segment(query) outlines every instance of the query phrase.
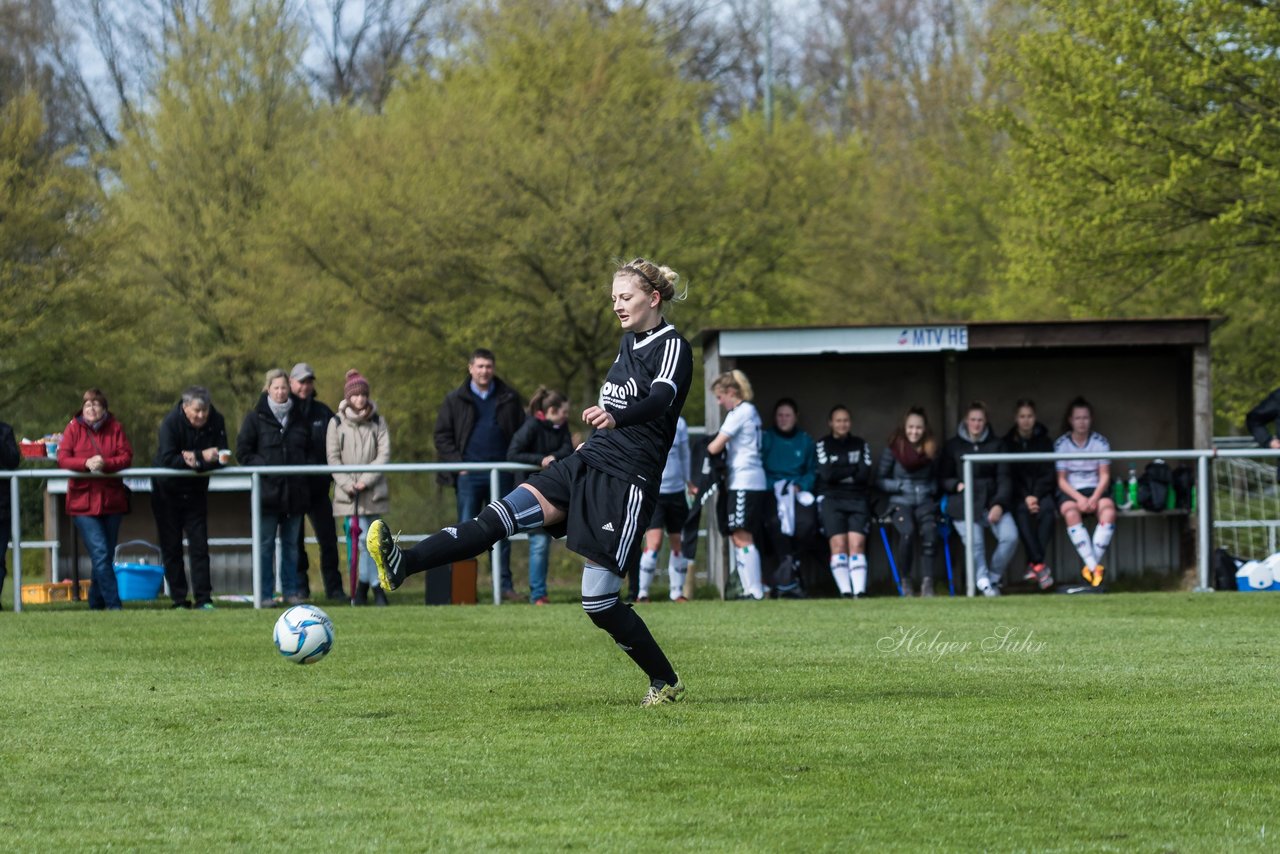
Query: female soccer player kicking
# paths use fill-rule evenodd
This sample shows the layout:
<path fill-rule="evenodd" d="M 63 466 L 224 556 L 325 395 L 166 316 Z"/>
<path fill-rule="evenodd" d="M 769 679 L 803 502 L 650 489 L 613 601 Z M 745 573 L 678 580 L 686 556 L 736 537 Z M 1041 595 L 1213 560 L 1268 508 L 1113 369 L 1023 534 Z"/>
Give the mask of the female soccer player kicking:
<path fill-rule="evenodd" d="M 663 304 L 676 298 L 677 273 L 639 257 L 615 271 L 612 288 L 613 309 L 624 331 L 618 355 L 601 388 L 599 403 L 583 411 L 582 420 L 598 429 L 574 454 L 535 474 L 500 500 L 488 504 L 475 519 L 438 532 L 408 550 L 401 550 L 381 519 L 371 524 L 366 541 L 384 589 L 397 589 L 409 575 L 480 554 L 498 540 L 521 531 L 542 528 L 557 538 L 567 536 L 568 548 L 586 559 L 581 586 L 583 608 L 598 627 L 605 630 L 648 676 L 651 684 L 641 704 L 650 707 L 677 701 L 685 688 L 640 616 L 618 599 L 623 578 L 638 566 L 643 545 L 643 535 L 656 502 L 662 471 L 692 379 L 691 345 L 662 317 Z"/>

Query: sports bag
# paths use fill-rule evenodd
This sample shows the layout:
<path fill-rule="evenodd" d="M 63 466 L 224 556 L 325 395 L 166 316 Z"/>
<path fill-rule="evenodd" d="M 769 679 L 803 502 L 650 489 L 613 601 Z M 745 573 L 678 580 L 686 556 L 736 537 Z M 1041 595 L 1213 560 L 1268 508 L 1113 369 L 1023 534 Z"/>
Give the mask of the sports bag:
<path fill-rule="evenodd" d="M 1170 467 L 1162 460 L 1155 460 L 1146 466 L 1144 473 L 1138 478 L 1138 504 L 1141 509 L 1151 512 L 1162 512 L 1166 509 L 1169 492 L 1172 487 L 1172 473 Z"/>

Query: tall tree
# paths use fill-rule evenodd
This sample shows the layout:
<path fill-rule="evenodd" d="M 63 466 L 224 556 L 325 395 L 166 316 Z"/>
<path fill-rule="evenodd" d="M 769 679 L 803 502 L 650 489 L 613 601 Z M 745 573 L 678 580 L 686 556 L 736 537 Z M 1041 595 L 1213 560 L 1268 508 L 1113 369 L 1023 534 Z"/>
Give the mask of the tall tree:
<path fill-rule="evenodd" d="M 166 334 L 150 341 L 146 351 L 164 366 L 154 406 L 168 404 L 182 384 L 198 380 L 245 403 L 257 394 L 263 370 L 293 357 L 293 345 L 308 332 L 311 313 L 273 246 L 274 193 L 304 167 L 312 138 L 314 114 L 300 69 L 300 28 L 287 0 L 251 2 L 213 0 L 196 14 L 180 13 L 172 29 L 152 103 L 137 116 L 135 129 L 125 134 L 111 161 L 118 179 L 111 191 L 104 286 L 134 301 L 139 326 L 160 325 Z"/>
<path fill-rule="evenodd" d="M 1002 120 L 1016 142 L 1017 218 L 1007 240 L 1013 286 L 1041 292 L 1044 303 L 1075 314 L 1167 314 L 1177 312 L 1224 312 L 1236 318 L 1217 335 L 1218 412 L 1234 424 L 1261 390 L 1254 383 L 1269 360 L 1269 347 L 1258 346 L 1280 317 L 1280 198 L 1275 189 L 1280 163 L 1280 17 L 1271 3 L 1215 3 L 1208 0 L 1125 0 L 1121 2 L 1047 0 L 1035 7 L 1031 25 L 1010 39 L 1005 61 L 1022 86 L 1019 109 L 1006 112 Z"/>

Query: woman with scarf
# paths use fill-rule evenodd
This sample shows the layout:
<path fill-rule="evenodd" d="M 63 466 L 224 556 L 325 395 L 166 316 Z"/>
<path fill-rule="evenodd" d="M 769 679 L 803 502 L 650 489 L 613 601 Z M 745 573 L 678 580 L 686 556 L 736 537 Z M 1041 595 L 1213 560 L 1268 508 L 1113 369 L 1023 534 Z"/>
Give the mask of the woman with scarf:
<path fill-rule="evenodd" d="M 346 372 L 343 400 L 339 403 L 337 416 L 328 423 L 326 439 L 328 465 L 386 464 L 390 461 L 391 448 L 387 424 L 370 397 L 370 384 L 356 369 Z M 332 504 L 334 517 L 356 521 L 358 531 L 368 531 L 373 522 L 389 511 L 389 488 L 384 472 L 335 472 L 332 476 L 336 484 Z M 369 589 L 373 589 L 375 606 L 386 606 L 388 601 L 378 579 L 376 566 L 362 542 L 351 543 L 351 528 L 348 522 L 347 532 L 349 548 L 359 549 L 358 582 L 352 596 L 353 605 L 366 605 Z"/>
<path fill-rule="evenodd" d="M 267 371 L 263 391 L 255 408 L 244 417 L 237 439 L 236 458 L 245 466 L 304 465 L 307 461 L 311 433 L 307 421 L 297 415 L 302 401 L 291 393 L 288 375 L 280 368 Z M 276 538 L 279 531 L 281 552 L 280 583 L 285 600 L 290 604 L 302 603 L 297 584 L 298 535 L 309 501 L 309 487 L 305 476 L 272 476 L 261 477 L 261 523 L 259 536 L 261 593 L 260 606 L 271 604 L 274 590 Z"/>
<path fill-rule="evenodd" d="M 923 408 L 914 406 L 908 409 L 901 424 L 893 431 L 879 461 L 876 481 L 878 488 L 888 496 L 890 520 L 898 536 L 892 555 L 900 576 L 903 595 L 912 596 L 916 585 L 922 597 L 933 597 L 936 566 L 938 511 L 937 500 L 938 448 Z M 920 541 L 921 561 L 913 567 L 914 546 L 916 538 Z"/>
<path fill-rule="evenodd" d="M 66 507 L 88 552 L 92 566 L 92 581 L 89 593 L 89 607 L 93 610 L 118 610 L 122 609 L 113 564 L 122 516 L 129 511 L 129 498 L 123 481 L 117 478 L 75 478 L 70 479 L 67 489 Z M 65 428 L 58 452 L 59 467 L 72 471 L 99 474 L 117 472 L 132 465 L 133 450 L 121 423 L 109 413 L 107 399 L 99 389 L 91 388 L 84 392 L 81 409 Z"/>

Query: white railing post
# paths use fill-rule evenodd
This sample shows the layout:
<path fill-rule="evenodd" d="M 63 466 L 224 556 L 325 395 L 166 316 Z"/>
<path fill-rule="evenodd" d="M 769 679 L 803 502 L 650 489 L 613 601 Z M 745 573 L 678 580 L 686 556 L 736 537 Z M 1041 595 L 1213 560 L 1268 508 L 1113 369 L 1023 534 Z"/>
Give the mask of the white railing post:
<path fill-rule="evenodd" d="M 255 471 L 251 477 L 251 535 L 252 539 L 251 548 L 252 580 L 254 608 L 259 610 L 262 606 L 262 598 L 261 581 L 259 568 L 261 555 L 260 538 L 261 521 L 260 516 L 260 475 Z"/>
<path fill-rule="evenodd" d="M 1203 592 L 1212 589 L 1209 585 L 1210 551 L 1211 547 L 1209 506 L 1210 502 L 1209 458 L 1206 454 L 1197 460 L 1197 475 L 1198 551 L 1197 557 L 1199 581 L 1198 591 Z"/>
<path fill-rule="evenodd" d="M 19 499 L 19 480 L 16 474 L 9 477 L 9 486 L 11 510 L 11 548 L 13 555 L 13 576 L 12 580 L 14 601 L 13 608 L 14 612 L 20 612 L 22 608 L 21 588 L 22 584 L 21 525 Z M 0 552 L 0 562 L 4 560 L 4 555 Z"/>
<path fill-rule="evenodd" d="M 500 566 L 503 539 L 499 539 L 491 548 L 491 571 L 493 595 L 493 601 L 495 605 L 501 605 L 501 589 Z M 495 501 L 499 499 L 500 479 L 499 471 L 495 468 L 491 468 L 489 472 L 489 486 L 490 500 Z"/>
<path fill-rule="evenodd" d="M 963 522 L 966 526 L 965 559 L 966 595 L 970 597 L 974 596 L 976 591 L 976 571 L 974 553 L 976 536 L 982 536 L 982 530 L 974 525 L 975 503 L 973 493 L 973 481 L 974 467 L 972 459 L 967 456 L 963 458 L 963 491 L 962 495 L 965 518 Z"/>

